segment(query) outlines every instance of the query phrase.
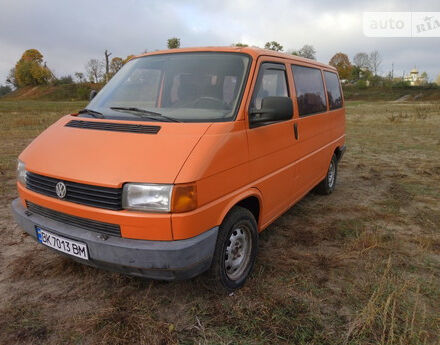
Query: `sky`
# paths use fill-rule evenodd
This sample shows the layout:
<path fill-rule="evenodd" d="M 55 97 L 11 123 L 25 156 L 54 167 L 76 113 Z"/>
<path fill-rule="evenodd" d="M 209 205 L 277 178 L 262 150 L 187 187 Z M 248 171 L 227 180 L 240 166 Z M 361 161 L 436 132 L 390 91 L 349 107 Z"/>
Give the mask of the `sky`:
<path fill-rule="evenodd" d="M 263 47 L 265 42 L 275 40 L 283 46 L 285 51 L 299 49 L 305 44 L 312 44 L 317 52 L 317 60 L 326 63 L 337 52 L 346 53 L 351 60 L 356 53 L 378 50 L 383 59 L 379 72 L 385 76 L 394 66 L 394 76 L 407 73 L 416 66 L 421 72 L 426 71 L 431 79 L 435 79 L 440 72 L 440 38 L 373 38 L 365 37 L 362 30 L 362 12 L 367 11 L 440 11 L 440 0 L 409 1 L 405 0 L 371 0 L 367 1 L 351 0 L 314 1 L 264 0 L 124 0 L 0 0 L 0 84 L 4 84 L 8 73 L 26 49 L 35 48 L 42 53 L 47 64 L 57 77 L 84 71 L 87 61 L 93 58 L 103 59 L 106 48 L 112 53 L 111 57 L 142 53 L 146 50 L 166 49 L 166 40 L 171 37 L 180 37 L 182 47 L 203 46 L 223 46 L 238 42 Z"/>

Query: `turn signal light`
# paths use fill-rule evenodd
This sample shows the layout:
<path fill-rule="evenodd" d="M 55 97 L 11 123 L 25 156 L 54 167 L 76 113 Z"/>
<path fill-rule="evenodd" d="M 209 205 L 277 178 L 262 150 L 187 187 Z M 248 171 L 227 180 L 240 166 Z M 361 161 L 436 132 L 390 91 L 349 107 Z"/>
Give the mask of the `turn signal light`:
<path fill-rule="evenodd" d="M 197 190 L 195 182 L 190 184 L 186 184 L 176 185 L 174 187 L 172 198 L 172 205 L 171 212 L 178 213 L 191 211 L 197 208 Z"/>

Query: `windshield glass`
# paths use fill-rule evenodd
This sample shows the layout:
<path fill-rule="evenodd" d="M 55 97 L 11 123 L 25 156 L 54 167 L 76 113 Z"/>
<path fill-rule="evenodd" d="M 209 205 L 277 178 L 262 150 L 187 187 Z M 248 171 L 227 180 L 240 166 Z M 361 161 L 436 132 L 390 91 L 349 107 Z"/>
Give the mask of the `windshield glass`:
<path fill-rule="evenodd" d="M 102 113 L 106 118 L 117 119 L 169 121 L 174 120 L 182 122 L 201 122 L 228 121 L 234 118 L 247 73 L 249 62 L 249 56 L 237 53 L 205 52 L 203 53 L 182 53 L 147 56 L 134 59 L 126 64 L 109 82 L 89 104 L 86 108 Z"/>

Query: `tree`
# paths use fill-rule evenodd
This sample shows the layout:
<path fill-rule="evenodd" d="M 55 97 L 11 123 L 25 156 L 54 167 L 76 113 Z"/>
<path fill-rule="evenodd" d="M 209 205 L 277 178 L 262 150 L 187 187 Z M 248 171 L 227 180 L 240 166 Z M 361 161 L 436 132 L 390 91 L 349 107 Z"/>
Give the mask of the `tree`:
<path fill-rule="evenodd" d="M 371 64 L 370 59 L 367 53 L 361 52 L 355 55 L 353 59 L 353 62 L 355 66 L 362 70 L 371 70 Z"/>
<path fill-rule="evenodd" d="M 311 45 L 307 45 L 306 43 L 301 49 L 297 51 L 294 51 L 290 54 L 294 55 L 310 59 L 316 60 L 316 55 L 315 57 L 316 52 L 315 48 Z"/>
<path fill-rule="evenodd" d="M 238 42 L 239 43 L 235 43 L 231 45 L 233 46 L 238 47 L 248 47 L 248 44 L 246 44 Z"/>
<path fill-rule="evenodd" d="M 95 83 L 96 83 L 100 82 L 103 76 L 103 63 L 97 59 L 90 59 L 88 63 L 86 65 L 86 72 L 90 82 Z"/>
<path fill-rule="evenodd" d="M 75 72 L 74 75 L 76 79 L 77 79 L 79 83 L 83 83 L 84 81 L 84 73 L 80 72 Z"/>
<path fill-rule="evenodd" d="M 6 85 L 5 86 L 1 85 L 0 86 L 0 97 L 5 95 L 11 92 L 12 90 L 12 88 L 10 86 Z"/>
<path fill-rule="evenodd" d="M 65 75 L 67 76 L 63 76 L 55 80 L 54 80 L 53 84 L 55 85 L 59 85 L 72 84 L 74 83 L 71 75 Z"/>
<path fill-rule="evenodd" d="M 283 46 L 279 44 L 279 43 L 275 41 L 270 41 L 272 42 L 266 42 L 265 46 L 263 47 L 266 49 L 277 51 L 283 51 Z"/>
<path fill-rule="evenodd" d="M 114 57 L 111 61 L 110 66 L 110 75 L 112 76 L 121 69 L 124 63 L 122 58 L 118 57 Z"/>
<path fill-rule="evenodd" d="M 52 73 L 47 67 L 45 63 L 43 65 L 43 56 L 38 50 L 34 49 L 30 49 L 25 51 L 19 61 L 15 64 L 14 75 L 15 82 L 18 87 L 33 85 L 38 85 L 47 84 L 53 77 Z"/>
<path fill-rule="evenodd" d="M 27 49 L 23 54 L 21 59 L 28 62 L 36 62 L 40 64 L 43 62 L 43 56 L 38 50 L 34 49 Z"/>
<path fill-rule="evenodd" d="M 359 66 L 353 65 L 351 71 L 351 78 L 348 78 L 354 81 L 361 80 L 369 80 L 372 78 L 372 74 L 370 70 L 358 67 Z"/>
<path fill-rule="evenodd" d="M 369 59 L 374 76 L 376 76 L 382 62 L 382 58 L 379 52 L 377 50 L 370 53 Z"/>
<path fill-rule="evenodd" d="M 329 62 L 329 64 L 337 69 L 340 77 L 342 79 L 349 79 L 351 75 L 352 70 L 352 66 L 347 55 L 341 52 L 339 52 L 334 55 Z"/>
<path fill-rule="evenodd" d="M 125 65 L 129 60 L 135 56 L 136 55 L 131 55 L 133 54 L 129 55 L 124 59 L 122 60 L 122 64 Z"/>
<path fill-rule="evenodd" d="M 440 74 L 439 74 L 436 79 L 435 83 L 439 86 L 440 86 Z"/>
<path fill-rule="evenodd" d="M 18 86 L 15 76 L 15 67 L 11 69 L 10 70 L 6 79 L 6 83 L 10 85 L 11 87 L 15 88 L 19 87 Z"/>
<path fill-rule="evenodd" d="M 180 38 L 174 37 L 167 39 L 167 45 L 168 49 L 173 49 L 180 48 Z"/>
<path fill-rule="evenodd" d="M 109 58 L 112 53 L 111 53 L 106 50 L 105 49 L 104 55 L 105 53 L 105 82 L 106 82 L 110 79 L 109 75 L 110 71 L 110 66 Z"/>

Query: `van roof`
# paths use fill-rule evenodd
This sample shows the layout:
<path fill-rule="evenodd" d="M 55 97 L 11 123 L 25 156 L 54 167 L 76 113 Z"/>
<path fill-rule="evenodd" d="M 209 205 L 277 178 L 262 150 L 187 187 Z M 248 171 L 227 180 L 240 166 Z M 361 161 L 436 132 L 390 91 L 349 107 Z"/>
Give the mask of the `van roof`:
<path fill-rule="evenodd" d="M 188 52 L 233 52 L 246 53 L 256 59 L 260 56 L 271 56 L 290 60 L 291 61 L 296 61 L 314 65 L 318 67 L 322 67 L 336 71 L 335 67 L 309 59 L 289 54 L 261 48 L 257 47 L 247 47 L 225 46 L 213 46 L 211 47 L 193 47 L 173 49 L 162 50 L 151 52 L 146 53 L 135 56 L 134 58 L 145 56 L 163 54 L 181 53 Z"/>

